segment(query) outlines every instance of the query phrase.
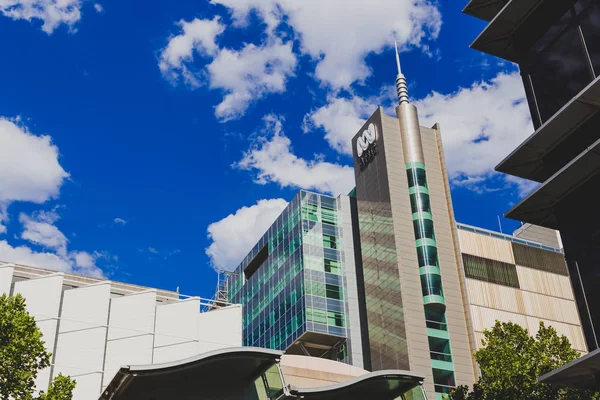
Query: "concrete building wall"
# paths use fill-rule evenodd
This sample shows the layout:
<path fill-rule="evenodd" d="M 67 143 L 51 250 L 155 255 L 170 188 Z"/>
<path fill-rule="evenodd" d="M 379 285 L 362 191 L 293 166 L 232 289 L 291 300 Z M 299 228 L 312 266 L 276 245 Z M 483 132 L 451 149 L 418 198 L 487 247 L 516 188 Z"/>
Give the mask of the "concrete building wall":
<path fill-rule="evenodd" d="M 299 388 L 311 388 L 332 385 L 350 380 L 354 378 L 368 373 L 368 371 L 358 367 L 326 359 L 295 355 L 284 355 L 281 359 L 281 365 L 284 375 L 286 383 Z"/>
<path fill-rule="evenodd" d="M 36 381 L 36 389 L 46 390 L 50 381 L 60 373 L 71 376 L 77 383 L 72 400 L 88 400 L 97 398 L 121 366 L 159 363 L 186 358 L 208 351 L 226 347 L 237 347 L 242 345 L 241 318 L 241 307 L 236 305 L 201 313 L 201 298 L 179 299 L 179 294 L 126 284 L 60 273 L 29 267 L 0 264 L 0 294 L 21 294 L 25 297 L 28 311 L 34 316 L 43 336 L 47 350 L 52 353 L 51 366 L 40 372 Z"/>
<path fill-rule="evenodd" d="M 463 290 L 461 286 L 462 264 L 457 260 L 458 248 L 456 241 L 456 223 L 454 217 L 448 179 L 445 169 L 445 165 L 440 130 L 436 124 L 436 129 L 432 129 L 421 127 L 421 135 L 423 146 L 435 232 L 446 307 L 446 316 L 452 349 L 452 359 L 454 364 L 456 381 L 458 385 L 465 384 L 471 386 L 475 380 L 474 369 L 468 323 L 468 319 L 466 314 L 467 308 L 464 302 Z"/>
<path fill-rule="evenodd" d="M 435 398 L 432 370 L 423 304 L 423 300 L 416 249 L 405 162 L 402 149 L 402 144 L 398 119 L 383 115 L 382 120 L 383 134 L 385 139 L 387 170 L 389 182 L 394 231 L 398 261 L 399 274 L 401 285 L 401 293 L 404 315 L 410 370 L 426 375 L 424 387 L 430 398 Z"/>
<path fill-rule="evenodd" d="M 513 232 L 514 236 L 527 240 L 529 240 L 543 244 L 552 247 L 562 249 L 562 245 L 559 232 L 555 230 L 527 223 L 518 229 Z"/>
<path fill-rule="evenodd" d="M 559 334 L 565 335 L 576 350 L 583 352 L 587 350 L 573 293 L 568 276 L 527 267 L 516 264 L 510 238 L 500 234 L 495 237 L 486 234 L 458 229 L 462 253 L 514 265 L 519 287 L 511 287 L 504 285 L 466 277 L 468 297 L 470 302 L 469 307 L 476 339 L 474 351 L 480 348 L 484 330 L 492 328 L 496 321 L 517 323 L 528 330 L 533 335 L 538 331 L 540 321 L 555 328 Z"/>

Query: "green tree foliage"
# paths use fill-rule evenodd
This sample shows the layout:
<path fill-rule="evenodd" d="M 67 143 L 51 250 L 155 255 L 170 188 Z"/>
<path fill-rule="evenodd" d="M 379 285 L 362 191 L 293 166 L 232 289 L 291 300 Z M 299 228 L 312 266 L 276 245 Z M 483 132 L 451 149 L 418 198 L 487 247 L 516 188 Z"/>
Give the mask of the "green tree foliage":
<path fill-rule="evenodd" d="M 0 298 L 0 400 L 70 400 L 75 383 L 68 377 L 60 375 L 55 378 L 46 393 L 41 392 L 38 397 L 34 397 L 34 384 L 38 371 L 50 365 L 50 355 L 45 349 L 41 331 L 38 328 L 33 317 L 27 312 L 25 300 L 21 295 L 9 296 L 3 294 Z"/>
<path fill-rule="evenodd" d="M 481 376 L 470 392 L 468 386 L 461 386 L 455 389 L 450 395 L 450 400 L 488 400 L 503 399 L 526 400 L 585 400 L 599 398 L 586 391 L 561 388 L 551 385 L 538 383 L 537 378 L 579 357 L 579 353 L 572 348 L 568 340 L 564 335 L 559 336 L 554 328 L 545 326 L 541 321 L 539 330 L 535 337 L 530 336 L 524 328 L 514 323 L 502 323 L 497 321 L 493 329 L 484 331 L 483 347 L 475 353 L 475 358 L 479 365 L 481 372 Z"/>

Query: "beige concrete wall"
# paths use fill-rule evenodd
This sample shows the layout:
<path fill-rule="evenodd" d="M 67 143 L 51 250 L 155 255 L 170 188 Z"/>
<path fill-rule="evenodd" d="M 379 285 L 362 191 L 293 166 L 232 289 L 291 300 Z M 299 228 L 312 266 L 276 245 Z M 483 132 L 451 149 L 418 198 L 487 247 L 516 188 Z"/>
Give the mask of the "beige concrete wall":
<path fill-rule="evenodd" d="M 337 384 L 348 381 L 354 378 L 369 373 L 366 370 L 350 365 L 330 360 L 314 357 L 309 357 L 297 355 L 286 355 L 282 355 L 281 364 L 286 383 L 299 388 L 312 388 Z"/>
<path fill-rule="evenodd" d="M 456 227 L 456 222 L 453 215 L 452 204 L 443 155 L 443 150 L 439 130 L 422 128 L 421 132 L 433 218 L 446 308 L 446 316 L 452 349 L 452 356 L 457 384 L 463 384 L 472 385 L 475 380 L 471 343 L 467 323 L 466 310 L 461 283 L 462 267 L 458 260 L 457 254 L 458 246 L 455 235 Z"/>
<path fill-rule="evenodd" d="M 561 248 L 562 246 L 559 239 L 559 235 L 557 231 L 547 228 L 535 225 L 530 224 L 526 224 L 521 227 L 513 232 L 513 235 L 526 240 L 530 240 L 536 242 L 552 247 L 557 248 Z"/>
<path fill-rule="evenodd" d="M 503 322 L 514 322 L 527 329 L 533 336 L 539 328 L 539 322 L 543 321 L 546 325 L 554 327 L 560 335 L 565 335 L 576 350 L 583 352 L 587 350 L 569 277 L 549 272 L 516 265 L 516 269 L 520 288 L 515 288 L 468 278 L 466 280 L 467 294 L 475 339 L 475 350 L 480 348 L 484 330 L 492 328 L 497 320 Z M 460 248 L 463 253 L 495 260 L 511 264 L 515 264 L 511 240 L 496 238 L 488 235 L 459 229 Z"/>
<path fill-rule="evenodd" d="M 461 252 L 464 253 L 486 258 L 511 264 L 515 263 L 514 257 L 510 241 L 505 240 L 486 235 L 484 235 L 459 229 L 458 234 Z"/>
<path fill-rule="evenodd" d="M 433 382 L 420 279 L 405 165 L 403 155 L 399 124 L 396 118 L 385 116 L 382 121 L 386 152 L 387 169 L 390 183 L 390 192 L 400 279 L 402 284 L 402 299 L 409 355 L 410 369 L 426 374 L 425 389 L 430 397 L 434 398 Z M 446 305 L 446 316 L 448 324 L 457 384 L 465 384 L 472 385 L 474 381 L 474 368 L 472 356 L 472 339 L 468 332 L 466 309 L 461 282 L 462 269 L 459 269 L 458 244 L 455 236 L 456 223 L 453 216 L 448 180 L 444 170 L 443 155 L 438 131 L 421 127 L 421 133 L 433 216 Z"/>
<path fill-rule="evenodd" d="M 401 291 L 409 359 L 410 370 L 419 372 L 425 375 L 424 387 L 429 397 L 434 398 L 434 388 L 424 312 L 420 279 L 418 268 L 418 263 L 408 189 L 408 183 L 400 133 L 399 121 L 395 117 L 383 116 L 382 124 L 386 154 L 387 170 L 388 176 L 396 247 L 401 285 Z"/>

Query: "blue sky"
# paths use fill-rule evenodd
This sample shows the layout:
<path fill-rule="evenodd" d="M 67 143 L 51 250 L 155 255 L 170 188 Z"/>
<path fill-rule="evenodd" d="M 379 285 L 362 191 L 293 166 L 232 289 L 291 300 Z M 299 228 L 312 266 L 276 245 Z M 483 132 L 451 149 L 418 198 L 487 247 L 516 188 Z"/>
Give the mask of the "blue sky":
<path fill-rule="evenodd" d="M 215 286 L 215 268 L 231 268 L 241 258 L 300 187 L 324 192 L 345 193 L 353 186 L 349 140 L 378 104 L 393 110 L 395 63 L 391 45 L 398 39 L 411 97 L 418 104 L 423 125 L 441 124 L 457 221 L 493 229 L 498 227 L 497 218 L 532 188 L 530 184 L 493 173 L 493 166 L 533 131 L 516 67 L 472 50 L 467 47 L 486 23 L 460 13 L 466 1 L 452 2 L 422 0 L 326 1 L 260 0 L 152 1 L 141 4 L 111 0 L 0 0 L 0 36 L 3 40 L 0 83 L 0 259 L 168 289 L 180 287 L 181 293 L 211 297 Z M 505 232 L 516 228 L 520 223 L 503 219 Z"/>

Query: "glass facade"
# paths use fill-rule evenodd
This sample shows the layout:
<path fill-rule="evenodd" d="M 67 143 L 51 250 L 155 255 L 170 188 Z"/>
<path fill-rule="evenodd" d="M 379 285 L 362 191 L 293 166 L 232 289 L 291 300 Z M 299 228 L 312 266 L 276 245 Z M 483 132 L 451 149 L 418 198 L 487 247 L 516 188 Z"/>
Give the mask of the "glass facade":
<path fill-rule="evenodd" d="M 307 333 L 312 333 L 311 342 L 325 338 L 324 343 L 332 344 L 329 353 L 320 348 L 320 355 L 341 361 L 351 362 L 348 350 L 348 330 L 344 258 L 340 225 L 341 219 L 338 202 L 335 198 L 301 190 L 289 204 L 236 270 L 229 283 L 229 301 L 243 305 L 243 345 L 283 350 L 288 350 Z M 304 347 L 303 351 L 312 351 Z"/>
<path fill-rule="evenodd" d="M 406 370 L 410 369 L 404 310 L 398 264 L 399 264 L 395 238 L 386 161 L 386 142 L 381 134 L 377 143 L 378 153 L 365 168 L 355 167 L 356 189 L 352 192 L 356 195 L 357 218 L 360 242 L 358 247 L 360 254 L 355 257 L 362 266 L 363 284 L 359 284 L 359 290 L 363 290 L 365 309 L 363 344 L 363 351 L 366 369 L 375 370 L 395 369 Z M 382 132 L 380 109 L 373 116 L 366 125 L 374 124 L 378 132 Z M 353 140 L 353 148 L 356 148 L 357 135 Z"/>
<path fill-rule="evenodd" d="M 596 0 L 564 1 L 546 2 L 537 8 L 526 24 L 522 24 L 515 33 L 514 41 L 518 54 L 520 67 L 523 75 L 529 104 L 536 129 L 549 119 L 586 86 L 600 75 L 600 6 Z"/>

